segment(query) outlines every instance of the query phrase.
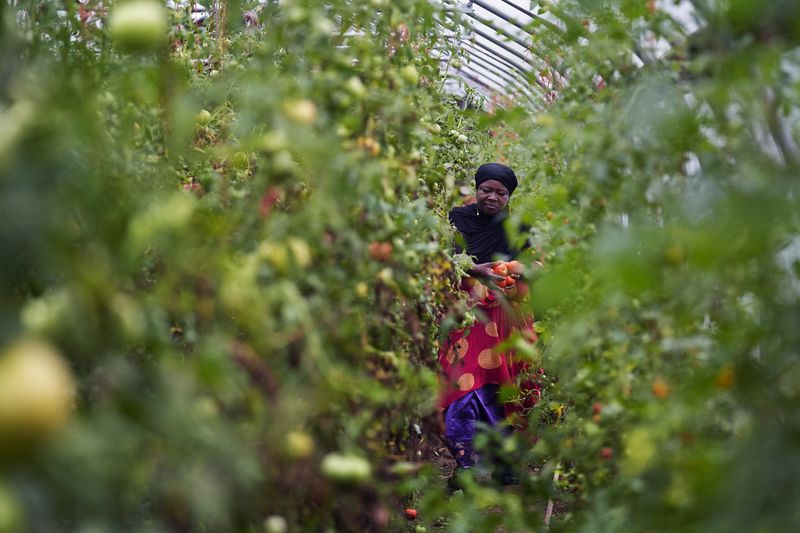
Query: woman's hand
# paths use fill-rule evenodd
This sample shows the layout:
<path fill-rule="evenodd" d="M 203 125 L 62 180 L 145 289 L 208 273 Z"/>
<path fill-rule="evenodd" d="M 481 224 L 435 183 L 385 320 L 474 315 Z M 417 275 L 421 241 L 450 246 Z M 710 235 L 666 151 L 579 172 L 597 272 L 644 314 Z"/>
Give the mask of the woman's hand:
<path fill-rule="evenodd" d="M 491 281 L 498 281 L 504 278 L 503 276 L 497 275 L 491 270 L 495 263 L 493 262 L 486 262 L 488 263 L 475 264 L 469 272 L 471 276 L 487 279 Z"/>

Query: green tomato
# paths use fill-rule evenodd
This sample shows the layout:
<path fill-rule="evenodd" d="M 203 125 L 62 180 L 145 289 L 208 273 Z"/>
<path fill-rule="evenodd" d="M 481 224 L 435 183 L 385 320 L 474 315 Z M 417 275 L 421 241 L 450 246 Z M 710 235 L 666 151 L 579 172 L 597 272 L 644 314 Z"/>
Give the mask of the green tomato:
<path fill-rule="evenodd" d="M 23 339 L 6 348 L 0 356 L 0 443 L 13 445 L 36 440 L 51 434 L 65 425 L 71 415 L 75 385 L 69 368 L 59 352 L 52 346 L 44 341 L 33 339 Z"/>
<path fill-rule="evenodd" d="M 115 104 L 116 100 L 115 96 L 109 91 L 105 91 L 105 92 L 98 96 L 98 103 L 104 106 L 111 106 Z"/>
<path fill-rule="evenodd" d="M 287 17 L 290 22 L 295 23 L 300 23 L 306 20 L 308 13 L 305 9 L 300 6 L 291 6 L 287 11 Z"/>
<path fill-rule="evenodd" d="M 353 455 L 346 455 L 335 453 L 329 453 L 323 459 L 321 465 L 322 474 L 327 478 L 335 482 L 345 484 L 356 484 L 367 480 L 371 475 L 371 465 L 367 460 L 361 457 Z"/>
<path fill-rule="evenodd" d="M 286 533 L 288 530 L 288 524 L 285 518 L 279 515 L 271 515 L 264 520 L 263 526 L 266 533 Z"/>
<path fill-rule="evenodd" d="M 284 245 L 270 241 L 262 241 L 258 248 L 258 255 L 275 269 L 279 274 L 285 274 L 289 272 L 291 267 L 290 261 L 289 250 Z"/>
<path fill-rule="evenodd" d="M 109 17 L 108 27 L 111 37 L 118 45 L 127 50 L 143 50 L 157 47 L 166 41 L 169 27 L 165 8 L 158 2 L 150 0 L 137 0 L 115 5 Z"/>
<path fill-rule="evenodd" d="M 391 468 L 391 472 L 397 475 L 405 476 L 412 474 L 417 471 L 418 467 L 415 463 L 407 461 L 401 461 L 394 464 Z"/>
<path fill-rule="evenodd" d="M 275 170 L 283 172 L 290 172 L 294 169 L 295 165 L 294 159 L 291 153 L 287 150 L 279 150 L 274 156 L 273 161 L 273 165 Z"/>
<path fill-rule="evenodd" d="M 199 125 L 204 126 L 210 123 L 212 117 L 210 112 L 205 109 L 201 109 L 195 116 L 195 122 Z"/>
<path fill-rule="evenodd" d="M 54 292 L 27 302 L 20 312 L 20 319 L 22 324 L 28 332 L 44 336 L 56 336 L 62 333 L 71 323 L 69 319 L 71 314 L 75 312 L 76 304 L 73 294 L 65 289 L 60 289 Z"/>
<path fill-rule="evenodd" d="M 290 237 L 288 240 L 288 245 L 295 262 L 297 266 L 304 268 L 308 267 L 312 261 L 312 253 L 309 246 L 305 240 L 295 237 Z"/>
<path fill-rule="evenodd" d="M 298 430 L 287 433 L 285 439 L 285 449 L 288 456 L 294 459 L 303 459 L 309 457 L 313 452 L 315 446 L 313 438 L 307 433 L 303 431 Z"/>
<path fill-rule="evenodd" d="M 355 289 L 355 293 L 359 298 L 364 299 L 369 295 L 369 287 L 366 282 L 361 281 L 356 284 Z"/>
<path fill-rule="evenodd" d="M 313 26 L 316 31 L 321 34 L 326 35 L 330 35 L 335 31 L 336 27 L 334 23 L 330 20 L 324 17 L 315 16 L 313 20 Z"/>
<path fill-rule="evenodd" d="M 305 99 L 299 100 L 288 100 L 283 103 L 283 109 L 287 117 L 294 122 L 301 124 L 309 125 L 315 122 L 317 115 L 317 108 L 313 101 Z"/>
<path fill-rule="evenodd" d="M 412 85 L 416 85 L 419 81 L 419 74 L 416 68 L 412 65 L 406 65 L 400 69 L 400 75 L 403 80 Z"/>
<path fill-rule="evenodd" d="M 352 76 L 347 82 L 346 87 L 349 93 L 358 98 L 361 98 L 365 96 L 367 91 L 365 86 L 360 78 L 356 76 Z"/>
<path fill-rule="evenodd" d="M 433 123 L 435 124 L 429 124 L 427 128 L 429 132 L 433 134 L 437 134 L 441 133 L 441 126 L 438 124 Z"/>
<path fill-rule="evenodd" d="M 287 137 L 283 130 L 271 130 L 260 137 L 259 142 L 260 147 L 267 152 L 276 152 L 285 149 L 290 145 Z"/>
<path fill-rule="evenodd" d="M 249 168 L 250 163 L 248 154 L 244 152 L 240 151 L 232 155 L 231 163 L 233 167 L 239 170 L 245 170 Z"/>

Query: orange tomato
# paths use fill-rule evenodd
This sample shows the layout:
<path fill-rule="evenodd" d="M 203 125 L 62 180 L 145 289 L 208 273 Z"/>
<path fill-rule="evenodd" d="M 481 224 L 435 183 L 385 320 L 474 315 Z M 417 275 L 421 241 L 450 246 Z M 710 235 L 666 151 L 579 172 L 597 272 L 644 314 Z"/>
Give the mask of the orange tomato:
<path fill-rule="evenodd" d="M 733 369 L 731 366 L 727 366 L 722 369 L 717 378 L 715 382 L 715 387 L 722 389 L 727 389 L 731 388 L 734 384 L 735 380 L 735 374 Z"/>
<path fill-rule="evenodd" d="M 507 287 L 513 287 L 516 283 L 516 281 L 512 276 L 508 275 L 510 276 L 506 276 L 505 281 L 506 282 L 505 285 Z"/>
<path fill-rule="evenodd" d="M 523 267 L 522 263 L 516 260 L 512 260 L 506 264 L 508 275 L 521 275 L 523 272 L 524 267 Z"/>
<path fill-rule="evenodd" d="M 651 390 L 654 395 L 655 396 L 660 399 L 666 399 L 671 393 L 671 389 L 667 383 L 661 378 L 657 377 L 651 385 Z"/>
<path fill-rule="evenodd" d="M 388 262 L 391 260 L 393 251 L 392 244 L 388 242 L 382 242 L 374 241 L 369 244 L 368 249 L 370 256 L 377 261 L 382 262 Z"/>
<path fill-rule="evenodd" d="M 515 296 L 517 300 L 522 300 L 528 296 L 529 292 L 529 287 L 526 283 L 522 282 L 516 282 L 516 292 Z"/>
<path fill-rule="evenodd" d="M 405 516 L 409 519 L 413 519 L 417 518 L 418 514 L 418 510 L 411 508 L 407 508 L 404 512 Z"/>
<path fill-rule="evenodd" d="M 505 263 L 499 260 L 492 268 L 492 272 L 497 275 L 505 277 L 509 274 Z"/>

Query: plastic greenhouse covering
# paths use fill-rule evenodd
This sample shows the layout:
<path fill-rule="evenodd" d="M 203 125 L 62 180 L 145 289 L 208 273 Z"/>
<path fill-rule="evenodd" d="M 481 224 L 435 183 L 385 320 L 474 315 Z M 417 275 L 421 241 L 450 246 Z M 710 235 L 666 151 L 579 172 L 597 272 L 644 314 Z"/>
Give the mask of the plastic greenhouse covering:
<path fill-rule="evenodd" d="M 439 51 L 441 67 L 449 76 L 444 88 L 448 93 L 464 98 L 464 105 L 468 102 L 484 106 L 498 106 L 522 105 L 537 109 L 541 109 L 558 97 L 559 88 L 568 83 L 569 75 L 560 64 L 560 58 L 544 57 L 537 53 L 536 40 L 556 37 L 565 30 L 562 22 L 550 13 L 547 4 L 557 4 L 558 0 L 543 2 L 527 0 L 430 0 L 443 9 L 444 16 L 460 23 L 460 32 L 445 31 L 451 47 L 459 52 L 453 55 L 447 50 Z M 653 0 L 658 9 L 666 12 L 690 34 L 699 27 L 689 0 Z M 167 7 L 177 10 L 191 10 L 191 19 L 200 26 L 217 11 L 218 2 L 191 2 L 183 0 L 166 0 Z M 665 53 L 671 46 L 662 38 L 655 41 L 645 34 L 633 48 L 637 51 L 632 58 L 634 64 L 641 66 L 651 58 Z M 259 25 L 259 12 L 269 5 L 279 5 L 282 0 L 259 0 L 256 8 L 245 13 L 245 24 Z M 345 35 L 357 35 L 361 33 L 342 28 L 336 28 Z M 102 25 L 102 18 L 95 16 L 94 24 Z M 597 75 L 596 84 L 601 85 L 606 82 Z M 77 0 L 85 4 L 89 0 Z M 584 45 L 592 46 L 587 40 Z"/>

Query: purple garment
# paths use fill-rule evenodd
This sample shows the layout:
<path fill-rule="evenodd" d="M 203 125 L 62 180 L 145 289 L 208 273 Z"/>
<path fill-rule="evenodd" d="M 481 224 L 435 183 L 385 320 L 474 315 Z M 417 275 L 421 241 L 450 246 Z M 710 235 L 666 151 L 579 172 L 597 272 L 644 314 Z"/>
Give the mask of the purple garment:
<path fill-rule="evenodd" d="M 445 435 L 447 444 L 459 467 L 467 468 L 475 465 L 479 460 L 472 447 L 472 442 L 480 423 L 493 427 L 499 426 L 505 417 L 504 406 L 498 399 L 499 385 L 495 384 L 487 384 L 482 387 L 472 391 L 450 404 L 445 412 Z"/>

